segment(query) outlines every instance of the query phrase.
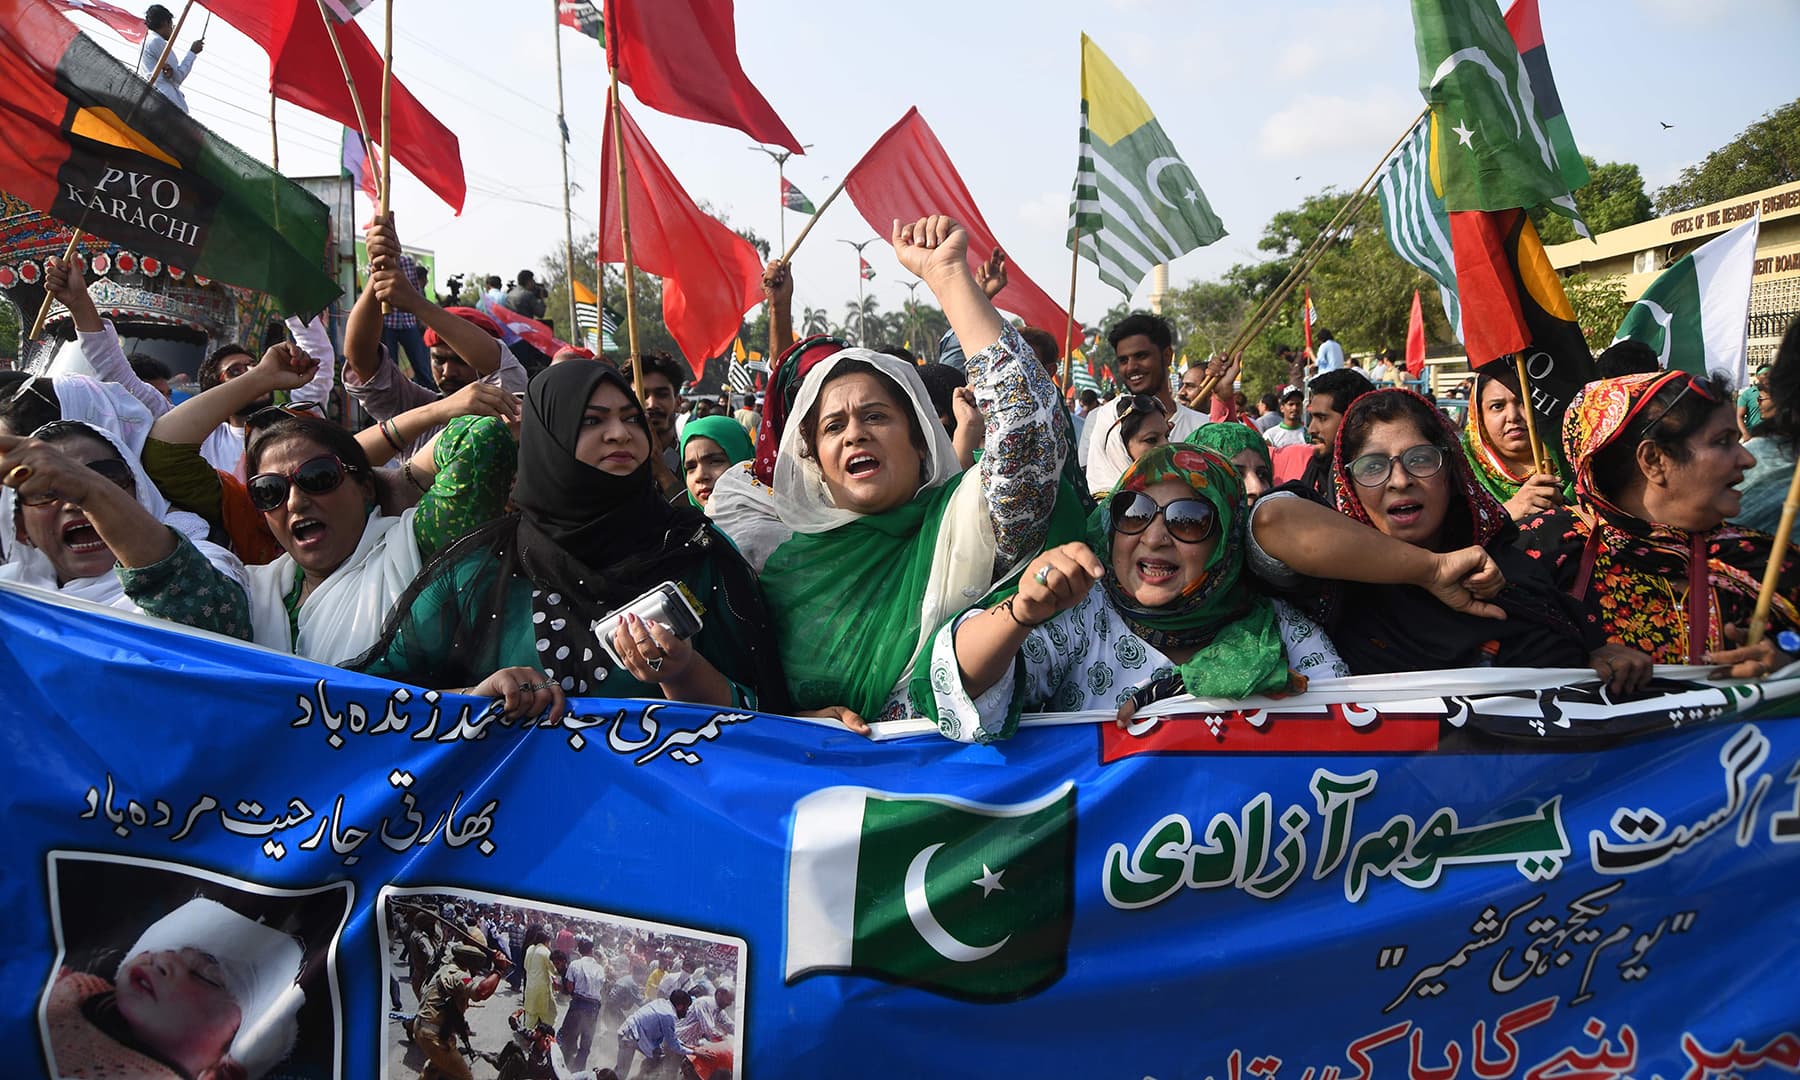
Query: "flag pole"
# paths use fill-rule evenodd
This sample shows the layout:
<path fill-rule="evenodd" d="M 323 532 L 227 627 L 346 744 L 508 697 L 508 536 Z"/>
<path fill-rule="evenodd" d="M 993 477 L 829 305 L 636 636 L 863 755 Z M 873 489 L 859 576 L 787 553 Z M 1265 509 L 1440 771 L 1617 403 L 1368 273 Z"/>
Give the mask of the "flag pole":
<path fill-rule="evenodd" d="M 193 5 L 194 0 L 186 0 L 165 44 L 132 111 L 133 116 L 156 84 L 172 51 L 177 37 Z M 41 336 L 54 299 L 47 289 L 25 340 L 35 340 Z M 85 231 L 79 224 L 74 230 L 62 256 L 62 261 L 66 263 L 75 256 L 79 243 L 86 236 Z"/>
<path fill-rule="evenodd" d="M 391 107 L 394 0 L 386 0 L 385 7 L 382 86 L 381 93 L 380 132 L 381 166 L 379 181 L 379 211 L 383 221 L 391 226 L 391 191 L 390 186 L 391 146 Z M 383 300 L 382 308 L 384 315 L 392 310 L 391 305 Z"/>
<path fill-rule="evenodd" d="M 1746 645 L 1757 645 L 1764 637 L 1783 562 L 1783 556 L 1789 549 L 1797 514 L 1800 510 L 1800 469 L 1796 469 L 1791 478 L 1782 514 L 1775 533 L 1767 567 L 1766 567 L 1746 636 Z"/>
<path fill-rule="evenodd" d="M 376 161 L 375 145 L 369 134 L 369 128 L 357 88 L 335 29 L 335 25 L 328 13 L 324 0 L 318 0 L 318 8 L 328 36 L 331 42 L 351 97 L 358 125 L 358 132 L 363 144 L 365 163 L 367 167 L 378 170 L 376 176 L 378 190 L 385 191 L 385 167 Z"/>
<path fill-rule="evenodd" d="M 793 255 L 825 211 L 843 190 L 848 178 L 847 176 L 835 187 L 827 198 L 820 204 L 791 245 L 786 248 L 781 260 L 785 264 L 791 261 Z"/>
<path fill-rule="evenodd" d="M 1069 300 L 1064 345 L 1063 381 L 1062 390 L 1066 397 L 1072 387 L 1073 330 L 1075 322 L 1075 307 L 1079 261 L 1079 243 L 1081 236 L 1081 227 L 1078 218 L 1073 229 Z"/>
<path fill-rule="evenodd" d="M 642 365 L 639 350 L 634 281 L 634 272 L 629 223 L 627 179 L 621 105 L 618 95 L 618 74 L 610 47 L 608 51 L 610 85 L 609 106 L 612 121 L 620 222 L 625 308 L 627 328 L 628 356 L 631 363 L 634 393 L 641 403 L 644 394 Z"/>
<path fill-rule="evenodd" d="M 1528 436 L 1533 456 L 1533 468 L 1536 473 L 1548 475 L 1552 472 L 1548 465 L 1548 455 L 1538 435 L 1531 390 L 1531 386 L 1524 351 L 1514 353 L 1515 366 L 1525 407 L 1524 412 Z M 1471 407 L 1476 406 L 1479 402 L 1472 402 Z"/>
<path fill-rule="evenodd" d="M 560 30 L 561 24 L 559 0 L 551 0 L 555 49 L 557 97 L 558 102 L 557 115 L 559 130 L 565 236 L 565 270 L 569 299 L 570 332 L 578 338 L 581 332 L 578 324 L 573 287 L 575 280 L 575 268 L 572 238 L 572 212 L 570 202 L 568 167 L 568 141 L 565 111 Z"/>
<path fill-rule="evenodd" d="M 277 99 L 275 93 L 271 89 L 269 113 L 272 157 L 271 165 L 275 171 L 279 173 L 279 145 L 276 108 Z"/>

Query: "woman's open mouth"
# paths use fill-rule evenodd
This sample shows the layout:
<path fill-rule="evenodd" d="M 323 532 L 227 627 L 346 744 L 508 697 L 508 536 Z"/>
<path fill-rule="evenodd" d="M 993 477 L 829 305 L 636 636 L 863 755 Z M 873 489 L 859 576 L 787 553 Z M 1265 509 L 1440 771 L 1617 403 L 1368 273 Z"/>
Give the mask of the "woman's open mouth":
<path fill-rule="evenodd" d="M 132 988 L 144 996 L 154 1001 L 157 997 L 153 981 L 143 966 L 139 965 L 130 969 L 127 981 Z"/>
<path fill-rule="evenodd" d="M 1393 504 L 1386 508 L 1386 516 L 1391 523 L 1401 526 L 1408 526 L 1416 523 L 1421 519 L 1424 507 L 1421 503 L 1408 501 Z"/>
<path fill-rule="evenodd" d="M 315 546 L 322 541 L 328 528 L 324 522 L 311 518 L 301 518 L 294 522 L 290 529 L 290 533 L 295 543 L 303 548 Z"/>
<path fill-rule="evenodd" d="M 89 521 L 84 518 L 77 518 L 63 527 L 61 537 L 64 546 L 72 553 L 83 555 L 106 550 L 107 545 Z"/>
<path fill-rule="evenodd" d="M 1180 569 L 1176 564 L 1156 559 L 1139 559 L 1134 563 L 1139 580 L 1148 585 L 1159 585 L 1168 583 L 1174 579 Z"/>
<path fill-rule="evenodd" d="M 870 454 L 858 454 L 850 459 L 846 466 L 846 474 L 853 479 L 864 479 L 872 476 L 880 470 L 881 464 L 879 460 Z"/>

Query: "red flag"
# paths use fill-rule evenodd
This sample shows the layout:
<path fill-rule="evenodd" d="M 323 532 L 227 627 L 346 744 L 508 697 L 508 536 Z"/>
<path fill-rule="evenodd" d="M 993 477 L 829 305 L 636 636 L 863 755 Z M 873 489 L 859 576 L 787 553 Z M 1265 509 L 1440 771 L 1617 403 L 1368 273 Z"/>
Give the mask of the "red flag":
<path fill-rule="evenodd" d="M 1426 350 L 1426 344 L 1420 295 L 1419 291 L 1415 289 L 1409 320 L 1406 342 L 1405 366 L 1409 377 L 1416 379 L 1423 375 Z"/>
<path fill-rule="evenodd" d="M 80 12 L 104 23 L 110 28 L 131 42 L 141 44 L 146 36 L 147 28 L 143 18 L 102 0 L 48 0 L 52 6 L 66 12 Z"/>
<path fill-rule="evenodd" d="M 968 260 L 973 267 L 986 261 L 998 244 L 964 183 L 936 137 L 914 107 L 873 145 L 846 177 L 845 190 L 869 224 L 883 239 L 891 236 L 893 220 L 912 221 L 930 214 L 947 214 L 962 224 L 969 235 Z M 1008 286 L 994 298 L 995 306 L 1021 317 L 1028 325 L 1047 330 L 1061 340 L 1067 328 L 1068 314 L 1030 279 L 1016 262 L 1008 261 Z M 1077 322 L 1074 332 L 1078 341 L 1083 329 Z"/>
<path fill-rule="evenodd" d="M 671 115 L 736 128 L 760 142 L 779 145 L 799 154 L 804 150 L 744 72 L 737 54 L 732 0 L 612 0 L 603 7 L 607 24 L 605 40 L 621 81 L 630 85 L 643 105 Z"/>
<path fill-rule="evenodd" d="M 270 87 L 279 98 L 350 127 L 357 125 L 354 103 L 326 31 L 324 19 L 315 0 L 211 0 L 206 7 L 254 40 L 271 58 Z M 457 140 L 395 77 L 392 88 L 391 115 L 392 156 L 460 214 L 467 189 Z M 383 67 L 381 57 L 355 21 L 336 25 L 337 36 L 353 76 L 372 137 L 378 137 Z M 432 59 L 420 55 L 415 62 L 424 68 Z"/>
<path fill-rule="evenodd" d="M 557 338 L 549 326 L 537 320 L 512 311 L 499 304 L 494 304 L 491 316 L 504 331 L 510 331 L 511 335 L 526 342 L 548 357 L 554 357 L 562 349 L 574 347 Z M 507 340 L 503 332 L 503 340 Z"/>
<path fill-rule="evenodd" d="M 1313 356 L 1312 331 L 1316 314 L 1310 296 L 1310 287 L 1306 285 L 1303 289 L 1303 298 L 1302 317 L 1304 341 L 1304 355 L 1309 358 Z"/>
<path fill-rule="evenodd" d="M 739 332 L 742 314 L 762 301 L 762 264 L 752 244 L 698 208 L 622 106 L 618 110 L 624 142 L 634 262 L 637 267 L 663 278 L 664 321 L 693 372 L 698 374 L 705 360 L 722 354 Z M 613 129 L 613 110 L 609 105 L 603 138 L 602 185 L 600 209 L 600 261 L 623 262 Z"/>

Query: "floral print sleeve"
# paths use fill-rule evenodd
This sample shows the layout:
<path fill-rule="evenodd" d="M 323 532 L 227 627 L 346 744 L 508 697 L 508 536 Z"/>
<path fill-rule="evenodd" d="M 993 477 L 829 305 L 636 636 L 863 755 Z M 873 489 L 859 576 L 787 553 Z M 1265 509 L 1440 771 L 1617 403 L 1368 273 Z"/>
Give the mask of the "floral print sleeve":
<path fill-rule="evenodd" d="M 158 618 L 245 640 L 253 640 L 249 602 L 244 587 L 210 562 L 186 536 L 170 528 L 177 540 L 176 549 L 162 560 L 145 567 L 115 569 L 127 596 L 145 613 Z"/>
<path fill-rule="evenodd" d="M 426 562 L 466 533 L 503 513 L 517 467 L 517 445 L 498 418 L 464 416 L 452 420 L 439 436 L 435 452 L 436 478 L 418 505 L 413 526 L 422 557 Z"/>
<path fill-rule="evenodd" d="M 996 572 L 1002 572 L 1041 548 L 1056 496 L 1059 473 L 1069 449 L 1066 425 L 1061 422 L 1058 392 L 1027 344 L 1013 326 L 1005 325 L 999 342 L 966 358 L 968 380 L 987 424 L 982 456 L 978 465 L 996 536 Z"/>

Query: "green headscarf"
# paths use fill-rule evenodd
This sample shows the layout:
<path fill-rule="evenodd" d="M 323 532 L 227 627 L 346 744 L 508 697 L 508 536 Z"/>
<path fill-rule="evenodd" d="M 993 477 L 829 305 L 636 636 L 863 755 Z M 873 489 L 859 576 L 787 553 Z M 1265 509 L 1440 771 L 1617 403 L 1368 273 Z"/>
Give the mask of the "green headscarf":
<path fill-rule="evenodd" d="M 1190 443 L 1172 443 L 1149 450 L 1123 474 L 1113 492 L 1140 491 L 1168 478 L 1180 481 L 1213 506 L 1218 515 L 1217 542 L 1200 579 L 1175 603 L 1156 608 L 1141 608 L 1122 586 L 1112 568 L 1111 495 L 1090 516 L 1088 542 L 1107 569 L 1101 585 L 1134 633 L 1156 648 L 1199 646 L 1179 669 L 1184 688 L 1193 696 L 1240 699 L 1262 693 L 1278 693 L 1290 688 L 1289 671 L 1272 601 L 1251 590 L 1243 580 L 1247 521 L 1242 483 L 1235 467 L 1218 453 Z"/>
<path fill-rule="evenodd" d="M 1261 433 L 1242 423 L 1233 421 L 1207 423 L 1198 428 L 1187 441 L 1214 452 L 1229 462 L 1244 450 L 1255 450 L 1272 476 L 1273 466 L 1268 443 Z"/>
<path fill-rule="evenodd" d="M 709 439 L 722 448 L 732 466 L 751 459 L 754 454 L 754 449 L 748 434 L 735 419 L 727 416 L 710 416 L 689 421 L 683 426 L 679 441 L 679 454 L 684 460 L 686 446 L 690 440 L 697 437 Z M 687 497 L 690 503 L 697 507 L 701 505 L 689 493 Z"/>

